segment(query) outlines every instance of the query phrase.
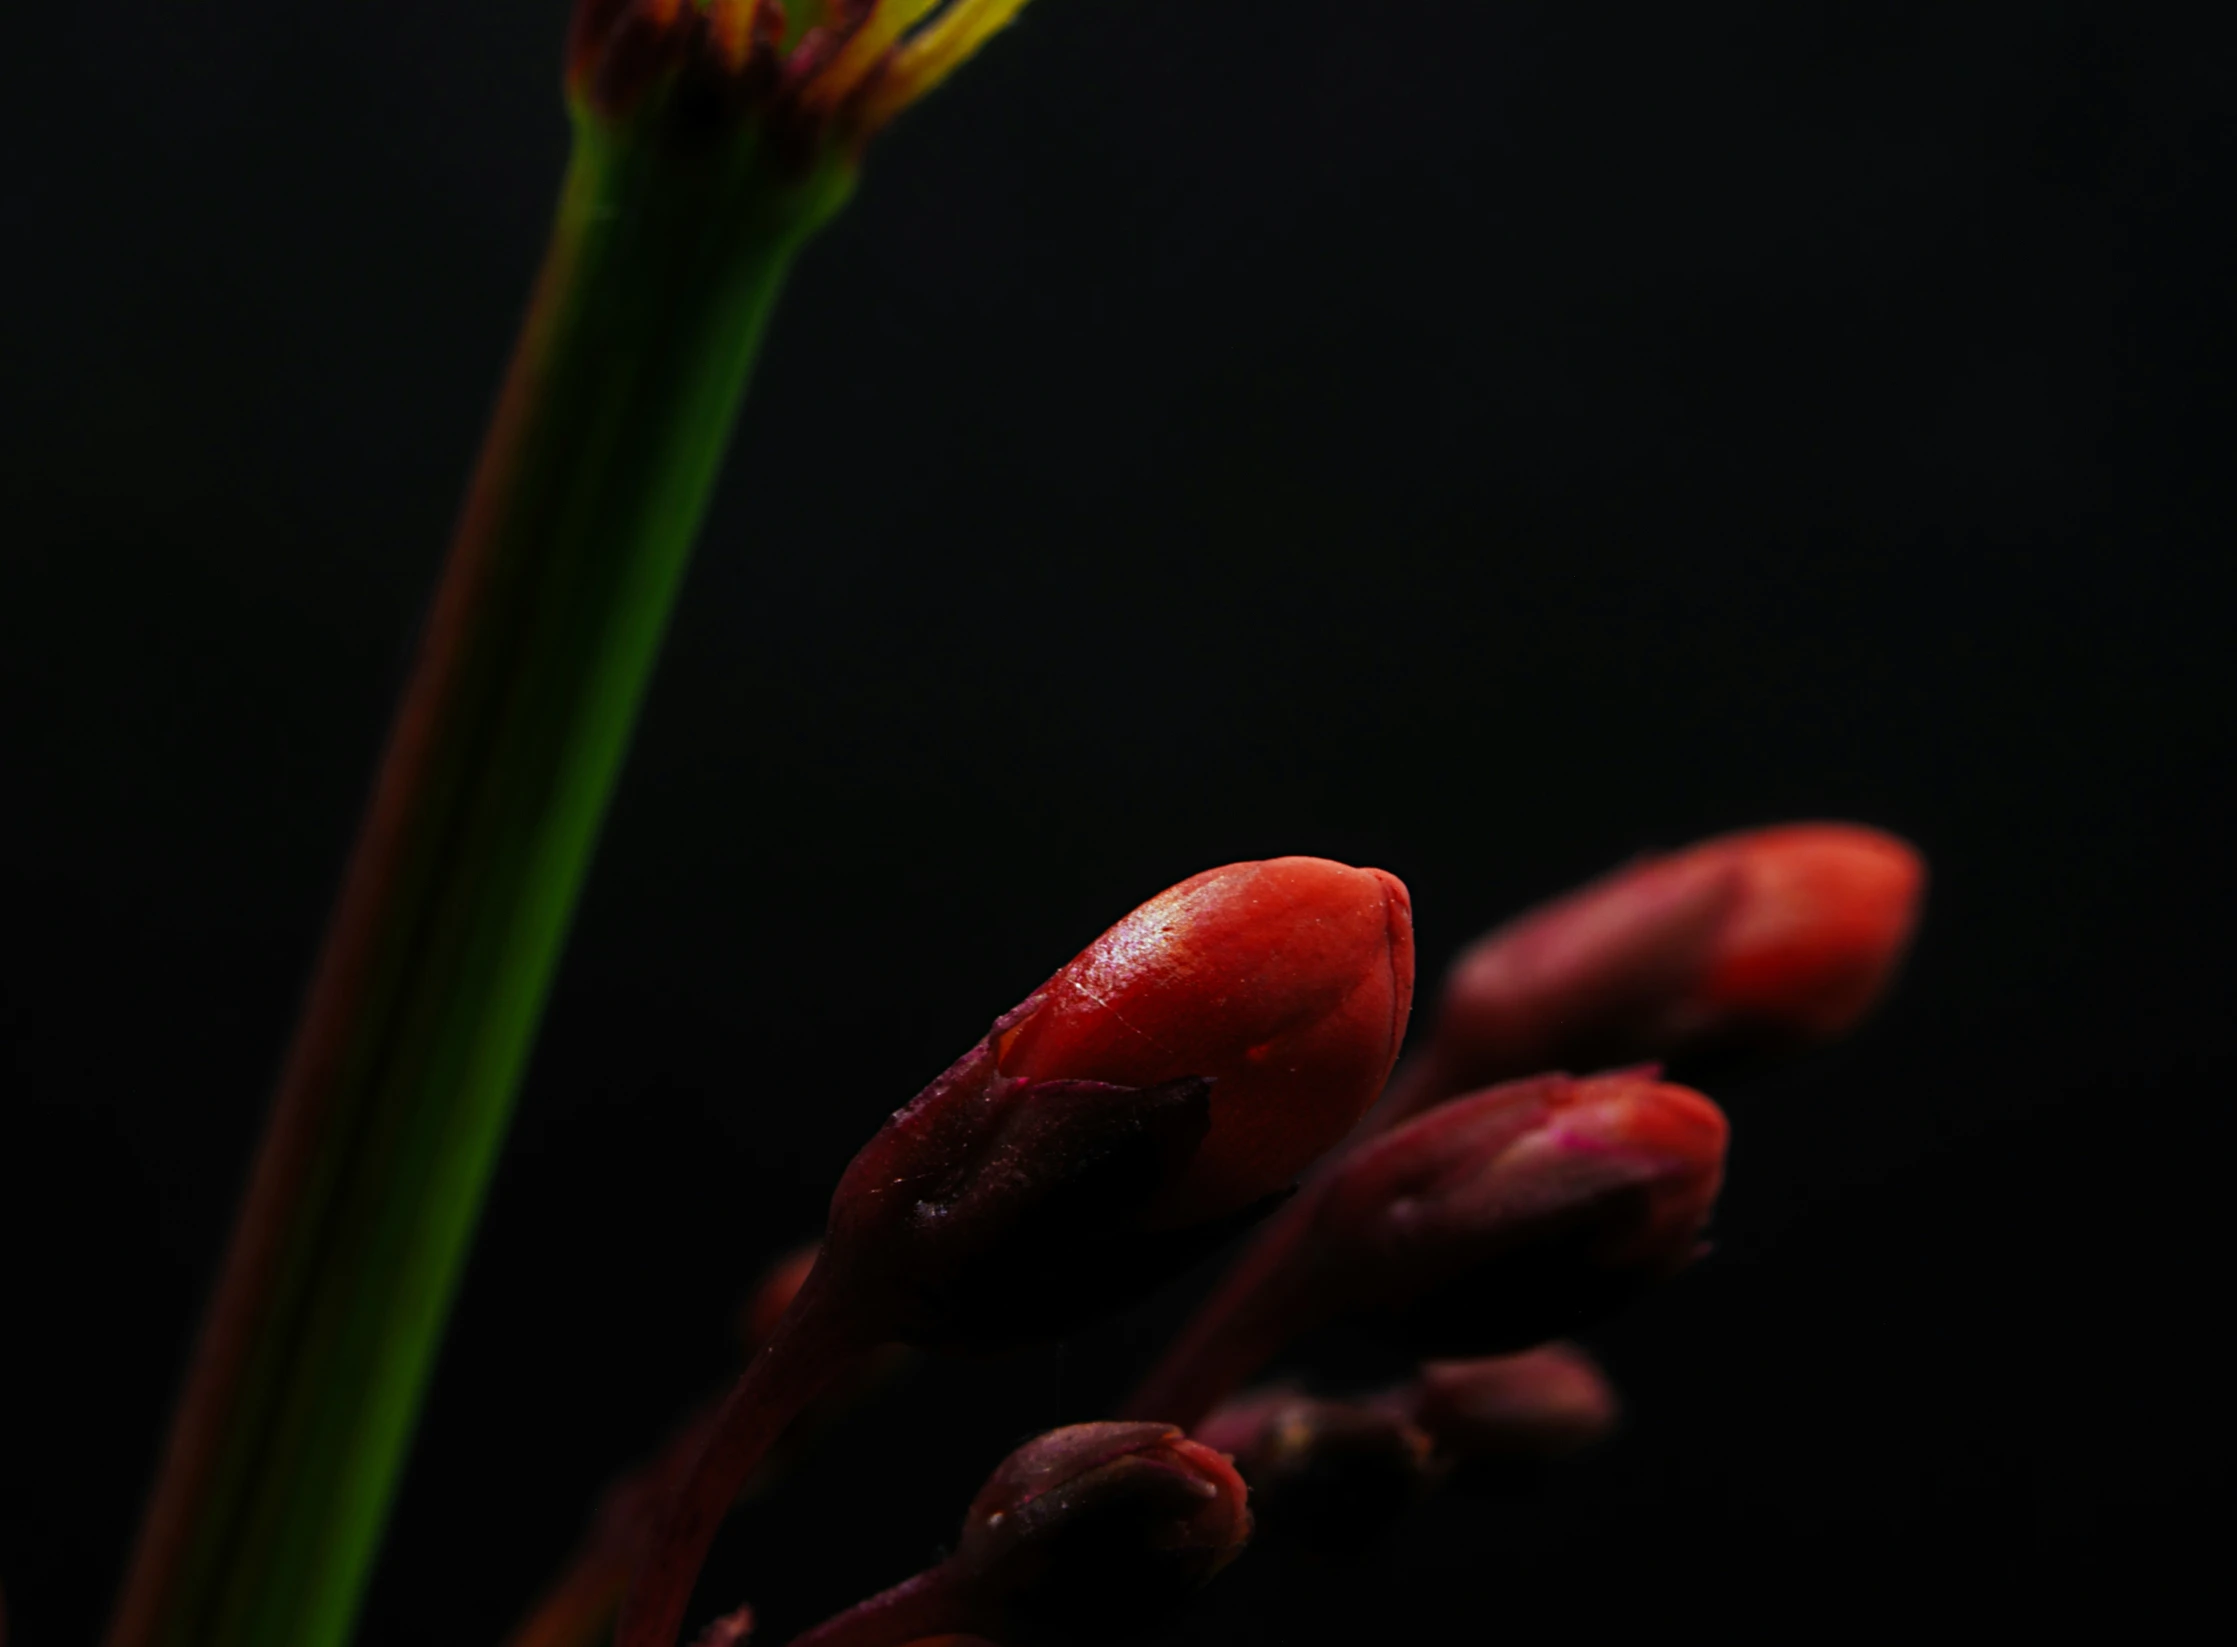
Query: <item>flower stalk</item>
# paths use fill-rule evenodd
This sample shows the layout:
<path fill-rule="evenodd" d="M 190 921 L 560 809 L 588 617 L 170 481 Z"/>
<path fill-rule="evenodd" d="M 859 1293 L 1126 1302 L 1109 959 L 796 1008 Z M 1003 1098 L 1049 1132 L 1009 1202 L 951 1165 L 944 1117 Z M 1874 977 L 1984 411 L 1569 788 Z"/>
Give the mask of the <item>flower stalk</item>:
<path fill-rule="evenodd" d="M 576 139 L 549 248 L 353 852 L 189 1373 L 108 1639 L 114 1647 L 336 1647 L 350 1635 L 485 1191 L 600 826 L 761 337 L 792 258 L 849 194 L 862 139 L 946 68 L 889 52 L 857 66 L 848 99 L 818 103 L 839 37 L 809 29 L 787 48 L 776 6 L 588 3 L 578 15 L 568 73 Z"/>

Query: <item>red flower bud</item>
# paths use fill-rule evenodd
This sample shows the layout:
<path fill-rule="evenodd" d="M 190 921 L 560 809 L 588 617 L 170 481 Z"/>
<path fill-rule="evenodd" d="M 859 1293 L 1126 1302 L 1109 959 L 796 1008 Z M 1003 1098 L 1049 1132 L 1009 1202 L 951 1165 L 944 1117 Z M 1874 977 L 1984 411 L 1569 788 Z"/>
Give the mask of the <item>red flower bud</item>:
<path fill-rule="evenodd" d="M 1513 1355 L 1461 1361 L 1433 1361 L 1424 1365 L 1412 1385 L 1398 1394 L 1404 1409 L 1429 1435 L 1440 1454 L 1462 1464 L 1498 1466 L 1544 1462 L 1576 1452 L 1605 1438 L 1615 1428 L 1621 1406 L 1614 1390 L 1591 1356 L 1574 1345 L 1555 1343 Z"/>
<path fill-rule="evenodd" d="M 1193 878 L 1137 909 L 997 1024 L 983 1041 L 884 1127 L 850 1165 L 834 1196 L 824 1252 L 832 1287 L 885 1335 L 920 1344 L 983 1348 L 1056 1336 L 1190 1264 L 1357 1122 L 1389 1072 L 1410 1004 L 1411 936 L 1406 893 L 1393 878 L 1312 858 L 1234 865 Z"/>
<path fill-rule="evenodd" d="M 880 1647 L 955 1632 L 983 1635 L 1014 1647 L 1107 1640 L 1137 1630 L 1206 1582 L 1241 1551 L 1252 1529 L 1245 1485 L 1226 1457 L 1161 1424 L 1091 1423 L 1050 1431 L 1014 1451 L 984 1484 L 967 1512 L 956 1552 L 948 1560 L 839 1616 L 801 1638 L 794 1647 Z"/>
<path fill-rule="evenodd" d="M 1671 855 L 1638 862 L 1498 928 L 1463 954 L 1447 974 L 1430 1053 L 1393 1093 L 1393 1116 L 1416 1112 L 1452 1093 L 1549 1068 L 1590 1068 L 1690 1056 L 1779 1049 L 1835 1037 L 1852 1027 L 1883 991 L 1915 926 L 1924 873 L 1918 853 L 1894 836 L 1850 824 L 1796 824 L 1719 837 Z"/>
<path fill-rule="evenodd" d="M 1161 1193 L 1151 1221 L 1173 1226 L 1229 1213 L 1284 1185 L 1350 1129 L 1387 1079 L 1407 1022 L 1413 982 L 1411 911 L 1406 889 L 1393 875 L 1312 858 L 1294 857 L 1231 865 L 1195 876 L 1142 905 L 1054 976 L 997 1038 L 1000 1074 L 1018 1080 L 1065 1078 L 1146 1087 L 1190 1075 L 1213 1080 L 1211 1131 L 1181 1180 Z"/>
<path fill-rule="evenodd" d="M 1691 1260 L 1719 1186 L 1727 1129 L 1720 1111 L 1700 1094 L 1631 1073 L 1577 1080 L 1562 1074 L 1509 1084 L 1453 1102 L 1358 1147 L 1308 1193 L 1311 1198 L 1229 1278 L 1127 1406 L 1130 1413 L 1191 1424 L 1291 1340 L 1343 1316 L 1379 1323 L 1429 1354 L 1525 1348 L 1587 1319 Z"/>

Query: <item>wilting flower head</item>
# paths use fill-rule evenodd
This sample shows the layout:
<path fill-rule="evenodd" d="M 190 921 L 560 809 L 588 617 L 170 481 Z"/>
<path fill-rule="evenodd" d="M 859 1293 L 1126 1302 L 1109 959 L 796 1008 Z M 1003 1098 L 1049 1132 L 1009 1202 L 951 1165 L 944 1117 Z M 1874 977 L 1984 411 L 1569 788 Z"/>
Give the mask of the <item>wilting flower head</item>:
<path fill-rule="evenodd" d="M 568 89 L 578 108 L 608 120 L 627 120 L 652 110 L 708 129 L 751 122 L 802 149 L 825 145 L 855 149 L 903 108 L 935 87 L 1015 17 L 1023 0 L 901 0 L 721 0 L 578 0 L 568 52 Z"/>
<path fill-rule="evenodd" d="M 1098 939 L 881 1129 L 850 1165 L 834 1196 L 824 1252 L 847 1290 L 911 1343 L 980 1346 L 1051 1336 L 1187 1264 L 1346 1133 L 1380 1090 L 1404 1030 L 1412 978 L 1410 910 L 1394 877 L 1312 858 L 1231 865 L 1193 878 L 1150 901 Z"/>
<path fill-rule="evenodd" d="M 1881 994 L 1915 926 L 1924 873 L 1918 853 L 1890 834 L 1847 824 L 1795 824 L 1718 837 L 1677 853 L 1638 862 L 1494 930 L 1455 961 L 1444 986 L 1430 1054 L 1441 1093 L 1550 1068 L 1591 1068 L 1707 1052 L 1770 1049 L 1831 1038 L 1848 1030 Z"/>
<path fill-rule="evenodd" d="M 1522 1349 L 1574 1326 L 1692 1260 L 1719 1187 L 1728 1128 L 1716 1106 L 1698 1093 L 1632 1073 L 1581 1079 L 1555 1074 L 1493 1088 L 1434 1110 L 1357 1148 L 1330 1177 L 1298 1246 L 1302 1274 L 1295 1287 L 1325 1319 L 1340 1312 L 1383 1321 L 1433 1354 Z"/>
<path fill-rule="evenodd" d="M 949 1576 L 974 1598 L 975 1623 L 1005 1641 L 1066 1641 L 1130 1630 L 1205 1583 L 1240 1552 L 1252 1531 L 1246 1486 L 1225 1456 L 1184 1436 L 1174 1426 L 1152 1423 L 1089 1423 L 1048 1432 L 1017 1449 L 987 1480 L 967 1513 Z"/>

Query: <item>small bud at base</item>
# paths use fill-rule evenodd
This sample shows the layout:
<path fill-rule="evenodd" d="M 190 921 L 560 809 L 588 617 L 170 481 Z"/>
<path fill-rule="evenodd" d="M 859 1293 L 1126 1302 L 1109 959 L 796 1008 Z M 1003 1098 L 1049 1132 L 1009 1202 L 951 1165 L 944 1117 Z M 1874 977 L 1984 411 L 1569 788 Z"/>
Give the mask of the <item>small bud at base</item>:
<path fill-rule="evenodd" d="M 951 1566 L 999 1625 L 992 1633 L 1006 1642 L 1060 1641 L 1129 1633 L 1205 1583 L 1242 1551 L 1252 1530 L 1247 1488 L 1229 1459 L 1165 1424 L 1106 1422 L 1072 1426 L 1040 1436 L 1009 1455 L 973 1501 Z"/>
<path fill-rule="evenodd" d="M 792 1647 L 887 1647 L 893 1643 L 996 1641 L 1004 1647 L 1059 1647 L 1127 1638 L 1204 1583 L 1241 1550 L 1252 1528 L 1246 1487 L 1226 1457 L 1186 1438 L 1174 1426 L 1151 1423 L 1090 1423 L 1047 1432 L 1018 1448 L 992 1473 L 969 1507 L 955 1553 L 944 1562 L 842 1613 L 797 1640 Z"/>
<path fill-rule="evenodd" d="M 1384 1402 L 1319 1399 L 1289 1387 L 1247 1393 L 1215 1410 L 1195 1431 L 1198 1441 L 1230 1453 L 1252 1489 L 1254 1510 L 1278 1539 L 1293 1539 L 1330 1553 L 1361 1553 L 1393 1527 L 1405 1511 L 1425 1495 L 1440 1472 L 1429 1435 L 1402 1410 Z"/>

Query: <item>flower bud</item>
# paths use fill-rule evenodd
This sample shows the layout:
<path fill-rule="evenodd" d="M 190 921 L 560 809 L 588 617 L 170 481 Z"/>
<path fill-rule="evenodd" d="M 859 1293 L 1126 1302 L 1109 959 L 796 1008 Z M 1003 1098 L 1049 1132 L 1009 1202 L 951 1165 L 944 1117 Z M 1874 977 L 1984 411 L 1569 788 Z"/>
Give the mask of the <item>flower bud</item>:
<path fill-rule="evenodd" d="M 1433 1441 L 1439 1454 L 1464 1466 L 1503 1466 L 1549 1462 L 1599 1442 L 1613 1432 L 1621 1407 L 1616 1393 L 1591 1356 L 1572 1344 L 1554 1343 L 1517 1354 L 1472 1360 L 1426 1362 L 1411 1385 L 1396 1393 L 1404 1409 Z"/>
<path fill-rule="evenodd" d="M 1410 1004 L 1411 925 L 1404 890 L 1391 876 L 1312 859 L 1285 859 L 1209 871 L 1146 903 L 1056 975 L 878 1133 L 850 1165 L 834 1196 L 824 1252 L 835 1286 L 888 1336 L 927 1346 L 987 1348 L 1054 1336 L 1156 1284 L 1226 1237 L 1355 1123 L 1387 1076 Z"/>
<path fill-rule="evenodd" d="M 1506 1084 L 1446 1105 L 1360 1147 L 1332 1175 L 1302 1243 L 1326 1314 L 1337 1308 L 1386 1323 L 1433 1353 L 1520 1349 L 1580 1323 L 1692 1260 L 1719 1187 L 1728 1128 L 1716 1106 L 1696 1092 L 1631 1073 L 1580 1079 L 1557 1075 Z"/>
<path fill-rule="evenodd" d="M 1796 824 L 1719 837 L 1671 855 L 1640 861 L 1500 927 L 1462 954 L 1447 975 L 1430 1053 L 1421 1068 L 1404 1077 L 1393 1105 L 1411 1114 L 1457 1091 L 1550 1068 L 1596 1068 L 1659 1059 L 1773 1051 L 1836 1037 L 1851 1028 L 1882 993 L 1914 929 L 1925 871 L 1916 851 L 1891 835 L 1852 824 Z"/>
<path fill-rule="evenodd" d="M 997 1638 L 1009 1643 L 1073 1641 L 1133 1631 L 1202 1585 L 1241 1552 L 1252 1530 L 1246 1486 L 1225 1456 L 1162 1424 L 1090 1423 L 1052 1431 L 1020 1447 L 996 1470 L 973 1501 L 949 1567 Z"/>
<path fill-rule="evenodd" d="M 1251 1488 L 1254 1511 L 1278 1540 L 1291 1539 L 1331 1552 L 1356 1552 L 1388 1532 L 1405 1510 L 1424 1496 L 1440 1472 L 1429 1435 L 1398 1406 L 1384 1402 L 1319 1399 L 1285 1386 L 1245 1393 L 1215 1410 L 1194 1432 L 1198 1442 L 1230 1454 Z"/>
<path fill-rule="evenodd" d="M 1182 1180 L 1161 1194 L 1152 1219 L 1171 1226 L 1232 1212 L 1281 1186 L 1350 1130 L 1386 1080 L 1407 1022 L 1413 983 L 1411 905 L 1396 877 L 1313 858 L 1293 857 L 1227 866 L 1195 876 L 1142 905 L 1059 972 L 997 1038 L 998 1066 L 1011 1079 L 1069 1078 L 1148 1087 L 1183 1075 L 1214 1081 L 1210 1133 Z"/>
<path fill-rule="evenodd" d="M 1478 1354 L 1525 1348 L 1583 1323 L 1692 1259 L 1719 1185 L 1727 1127 L 1717 1107 L 1699 1094 L 1634 1072 L 1579 1079 L 1557 1074 L 1509 1084 L 1454 1101 L 1355 1147 L 1230 1274 L 1124 1406 L 1127 1415 L 1194 1425 L 1290 1342 L 1340 1319 L 1379 1325 L 1416 1354 Z"/>
<path fill-rule="evenodd" d="M 1163 1424 L 1090 1423 L 1047 1432 L 1014 1451 L 990 1477 L 967 1511 L 959 1544 L 949 1559 L 851 1608 L 797 1639 L 793 1647 L 885 1647 L 892 1642 L 963 1647 L 983 1639 L 1011 1647 L 1064 1647 L 1129 1637 L 1207 1581 L 1239 1553 L 1252 1531 L 1246 1487 L 1228 1459 Z"/>

